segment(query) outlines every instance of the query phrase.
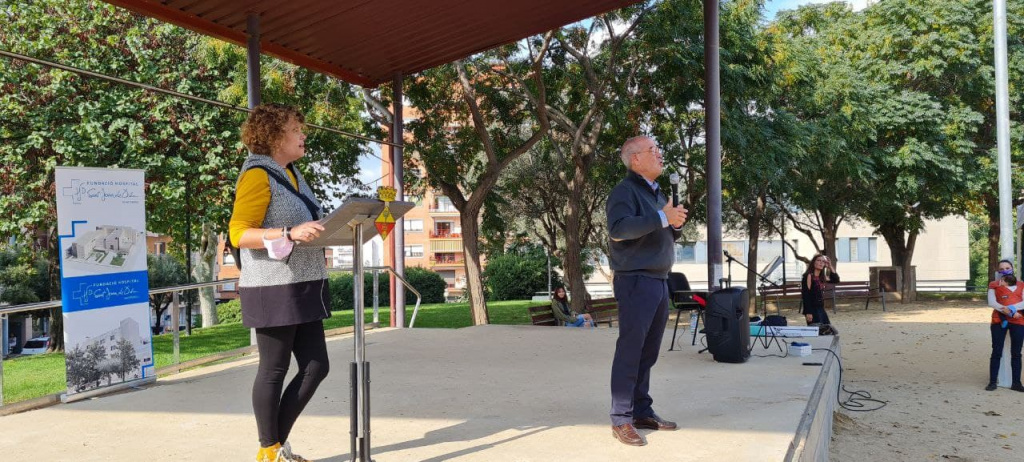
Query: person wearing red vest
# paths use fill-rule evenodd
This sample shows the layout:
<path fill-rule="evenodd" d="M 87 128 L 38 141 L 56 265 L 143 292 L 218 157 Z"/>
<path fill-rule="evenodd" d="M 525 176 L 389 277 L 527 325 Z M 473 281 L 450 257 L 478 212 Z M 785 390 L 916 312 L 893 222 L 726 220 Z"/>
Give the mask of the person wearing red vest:
<path fill-rule="evenodd" d="M 1001 260 L 998 266 L 997 280 L 990 283 L 988 293 L 988 305 L 993 308 L 990 327 L 992 338 L 992 353 L 990 359 L 990 380 L 985 390 L 994 391 L 997 387 L 996 383 L 1006 336 L 1008 331 L 1011 339 L 1011 362 L 1012 390 L 1024 392 L 1024 386 L 1021 382 L 1021 351 L 1024 344 L 1024 316 L 1020 312 L 1024 307 L 1024 283 L 1018 283 L 1013 273 L 1014 269 L 1011 262 L 1007 260 Z"/>

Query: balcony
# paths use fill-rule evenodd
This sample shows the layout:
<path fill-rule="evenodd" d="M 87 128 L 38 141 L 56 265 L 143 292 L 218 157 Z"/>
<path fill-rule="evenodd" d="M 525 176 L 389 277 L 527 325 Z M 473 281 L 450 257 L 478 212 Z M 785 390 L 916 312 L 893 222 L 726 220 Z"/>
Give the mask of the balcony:
<path fill-rule="evenodd" d="M 443 253 L 459 253 L 463 252 L 463 247 L 461 239 L 439 239 L 437 240 L 431 240 L 429 252 L 432 254 Z"/>
<path fill-rule="evenodd" d="M 430 262 L 436 267 L 444 267 L 455 266 L 459 267 L 463 266 L 465 262 L 464 257 L 460 254 L 456 255 L 448 254 L 436 254 L 430 258 Z"/>
<path fill-rule="evenodd" d="M 435 239 L 461 239 L 461 233 L 456 233 L 448 231 L 435 231 L 430 231 L 430 238 Z"/>
<path fill-rule="evenodd" d="M 428 208 L 430 215 L 459 215 L 459 211 L 453 206 L 445 206 L 436 206 Z"/>

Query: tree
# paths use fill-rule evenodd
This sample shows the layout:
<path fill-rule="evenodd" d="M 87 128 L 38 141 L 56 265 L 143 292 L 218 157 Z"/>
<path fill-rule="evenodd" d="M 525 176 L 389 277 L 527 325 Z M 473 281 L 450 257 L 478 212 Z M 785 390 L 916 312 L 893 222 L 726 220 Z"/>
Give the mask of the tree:
<path fill-rule="evenodd" d="M 49 300 L 49 292 L 46 261 L 34 257 L 25 246 L 16 246 L 10 247 L 0 246 L 0 304 L 16 305 Z"/>
<path fill-rule="evenodd" d="M 141 363 L 137 356 L 135 349 L 131 342 L 126 339 L 122 338 L 116 343 L 113 358 L 115 364 L 117 365 L 116 370 L 122 382 L 126 380 L 126 376 L 131 372 L 137 369 Z"/>
<path fill-rule="evenodd" d="M 903 300 L 910 301 L 914 297 L 912 263 L 917 238 L 924 227 L 924 221 L 965 212 L 970 180 L 976 170 L 978 152 L 989 152 L 976 141 L 985 117 L 968 100 L 976 86 L 984 87 L 984 75 L 989 72 L 989 61 L 981 61 L 992 41 L 983 42 L 974 30 L 981 25 L 982 15 L 974 13 L 983 7 L 981 2 L 894 0 L 880 3 L 864 10 L 862 20 L 849 23 L 844 41 L 855 70 L 885 87 L 871 103 L 871 123 L 877 130 L 867 152 L 874 164 L 877 183 L 887 187 L 876 189 L 858 211 L 886 239 L 895 265 L 903 269 Z"/>
<path fill-rule="evenodd" d="M 170 255 L 155 255 L 151 254 L 147 256 L 148 263 L 149 287 L 153 289 L 183 284 L 185 281 L 183 265 L 177 259 Z M 154 311 L 156 324 L 154 329 L 158 332 L 162 332 L 161 325 L 162 315 L 166 311 L 173 299 L 172 293 L 150 294 L 150 305 Z M 172 320 L 175 329 L 179 320 Z"/>
<path fill-rule="evenodd" d="M 624 53 L 630 49 L 623 44 L 632 38 L 648 10 L 647 4 L 600 16 L 589 22 L 569 26 L 553 31 L 554 40 L 544 60 L 543 75 L 546 99 L 546 112 L 552 125 L 538 162 L 534 163 L 536 176 L 519 176 L 519 180 L 531 183 L 516 185 L 514 196 L 522 199 L 533 198 L 526 210 L 542 211 L 540 216 L 534 215 L 548 230 L 536 234 L 563 263 L 564 276 L 571 292 L 578 295 L 571 299 L 572 309 L 577 312 L 585 312 L 586 292 L 584 270 L 590 244 L 597 236 L 595 230 L 603 226 L 601 213 L 608 193 L 621 176 L 608 173 L 619 171 L 616 150 L 628 136 L 605 136 L 609 128 L 605 115 L 622 108 L 615 106 L 616 101 L 629 102 L 638 89 L 627 85 L 627 80 L 647 65 Z M 512 88 L 529 98 L 525 83 L 519 80 Z M 545 45 L 544 37 L 533 37 L 526 42 L 538 47 Z M 500 69 L 514 68 L 506 57 Z M 561 241 L 552 238 L 552 228 L 557 229 Z M 516 74 L 508 73 L 509 80 L 516 82 Z M 535 98 L 530 102 L 536 106 L 543 103 Z M 599 174 L 593 175 L 596 165 Z"/>
<path fill-rule="evenodd" d="M 463 247 L 466 254 L 467 283 L 474 324 L 488 324 L 488 318 L 482 278 L 481 253 L 479 243 L 481 210 L 505 168 L 543 139 L 549 128 L 545 104 L 546 98 L 541 73 L 541 66 L 551 38 L 550 33 L 537 47 L 528 47 L 527 58 L 516 60 L 510 59 L 520 51 L 514 46 L 505 46 L 489 52 L 426 71 L 411 81 L 407 94 L 413 105 L 422 113 L 422 117 L 408 124 L 417 142 L 407 150 L 409 162 L 426 168 L 428 184 L 447 196 L 460 214 Z M 509 89 L 518 83 L 509 80 L 508 75 L 530 75 L 520 80 L 530 87 L 522 89 L 531 96 L 525 99 Z M 501 68 L 502 62 L 509 63 L 513 68 Z"/>
<path fill-rule="evenodd" d="M 838 42 L 846 23 L 859 20 L 846 3 L 809 5 L 781 13 L 765 30 L 777 52 L 775 90 L 770 103 L 773 108 L 786 111 L 796 118 L 801 134 L 794 140 L 790 168 L 785 174 L 788 190 L 775 192 L 771 195 L 776 208 L 795 229 L 810 238 L 816 252 L 824 253 L 837 263 L 836 243 L 839 225 L 853 219 L 857 204 L 867 200 L 873 180 L 873 165 L 863 155 L 874 133 L 869 114 L 871 95 L 880 88 L 854 69 Z M 796 256 L 803 261 L 809 261 L 810 256 Z M 778 232 L 778 226 L 773 219 L 772 226 Z"/>
<path fill-rule="evenodd" d="M 15 60 L 4 59 L 0 63 L 0 133 L 0 206 L 11 218 L 0 222 L 0 238 L 28 233 L 48 236 L 36 251 L 48 257 L 51 294 L 59 293 L 59 258 L 54 217 L 53 169 L 57 166 L 91 166 L 146 169 L 148 229 L 172 236 L 177 246 L 192 246 L 185 236 L 200 236 L 203 222 L 216 232 L 226 228 L 238 168 L 246 154 L 237 136 L 243 114 Z M 23 54 L 51 59 L 76 67 L 238 105 L 245 105 L 245 54 L 244 49 L 102 3 L 75 0 L 63 2 L 51 1 L 5 3 L 0 7 L 5 23 L 0 32 L 0 47 Z M 307 121 L 351 131 L 360 129 L 359 103 L 348 84 L 264 56 L 264 100 L 297 105 L 307 116 Z M 321 199 L 337 198 L 359 185 L 354 181 L 358 156 L 366 150 L 362 142 L 315 130 L 306 141 L 308 157 L 299 166 Z M 60 310 L 54 310 L 52 331 L 57 349 L 62 347 Z"/>

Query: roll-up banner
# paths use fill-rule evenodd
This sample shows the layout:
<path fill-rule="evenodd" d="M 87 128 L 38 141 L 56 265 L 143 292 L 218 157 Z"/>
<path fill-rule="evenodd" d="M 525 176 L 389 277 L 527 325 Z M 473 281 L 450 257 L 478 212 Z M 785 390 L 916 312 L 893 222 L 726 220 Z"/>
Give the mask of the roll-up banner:
<path fill-rule="evenodd" d="M 150 378 L 155 375 L 154 368 L 149 299 L 145 223 L 144 171 L 112 168 L 73 168 L 57 167 L 55 175 L 59 243 L 61 251 L 61 284 L 68 395 Z"/>

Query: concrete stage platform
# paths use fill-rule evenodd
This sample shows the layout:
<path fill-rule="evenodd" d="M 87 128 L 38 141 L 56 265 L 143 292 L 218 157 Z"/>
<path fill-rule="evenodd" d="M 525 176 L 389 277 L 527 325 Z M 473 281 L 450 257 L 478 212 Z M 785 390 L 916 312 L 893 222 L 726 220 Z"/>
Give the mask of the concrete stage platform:
<path fill-rule="evenodd" d="M 838 366 L 820 350 L 810 357 L 753 357 L 746 364 L 719 364 L 686 341 L 683 351 L 668 352 L 668 334 L 651 382 L 656 412 L 681 426 L 676 432 L 645 432 L 649 445 L 629 448 L 613 439 L 608 418 L 610 365 L 616 338 L 615 329 L 573 329 L 525 326 L 483 326 L 454 330 L 428 329 L 383 329 L 367 334 L 367 356 L 371 364 L 372 435 L 373 456 L 376 461 L 610 461 L 633 460 L 684 461 L 736 460 L 741 461 L 827 460 Z M 250 388 L 257 369 L 255 359 L 244 359 L 168 377 L 145 389 L 0 418 L 0 452 L 5 460 L 70 461 L 175 461 L 252 461 L 257 448 L 256 427 L 251 413 Z M 348 368 L 353 349 L 351 336 L 328 339 L 332 370 L 289 438 L 296 452 L 313 459 L 334 462 L 349 460 L 349 395 Z M 838 338 L 811 338 L 814 347 L 838 347 Z M 779 352 L 755 347 L 755 356 Z M 823 362 L 826 366 L 802 366 L 805 361 Z"/>

